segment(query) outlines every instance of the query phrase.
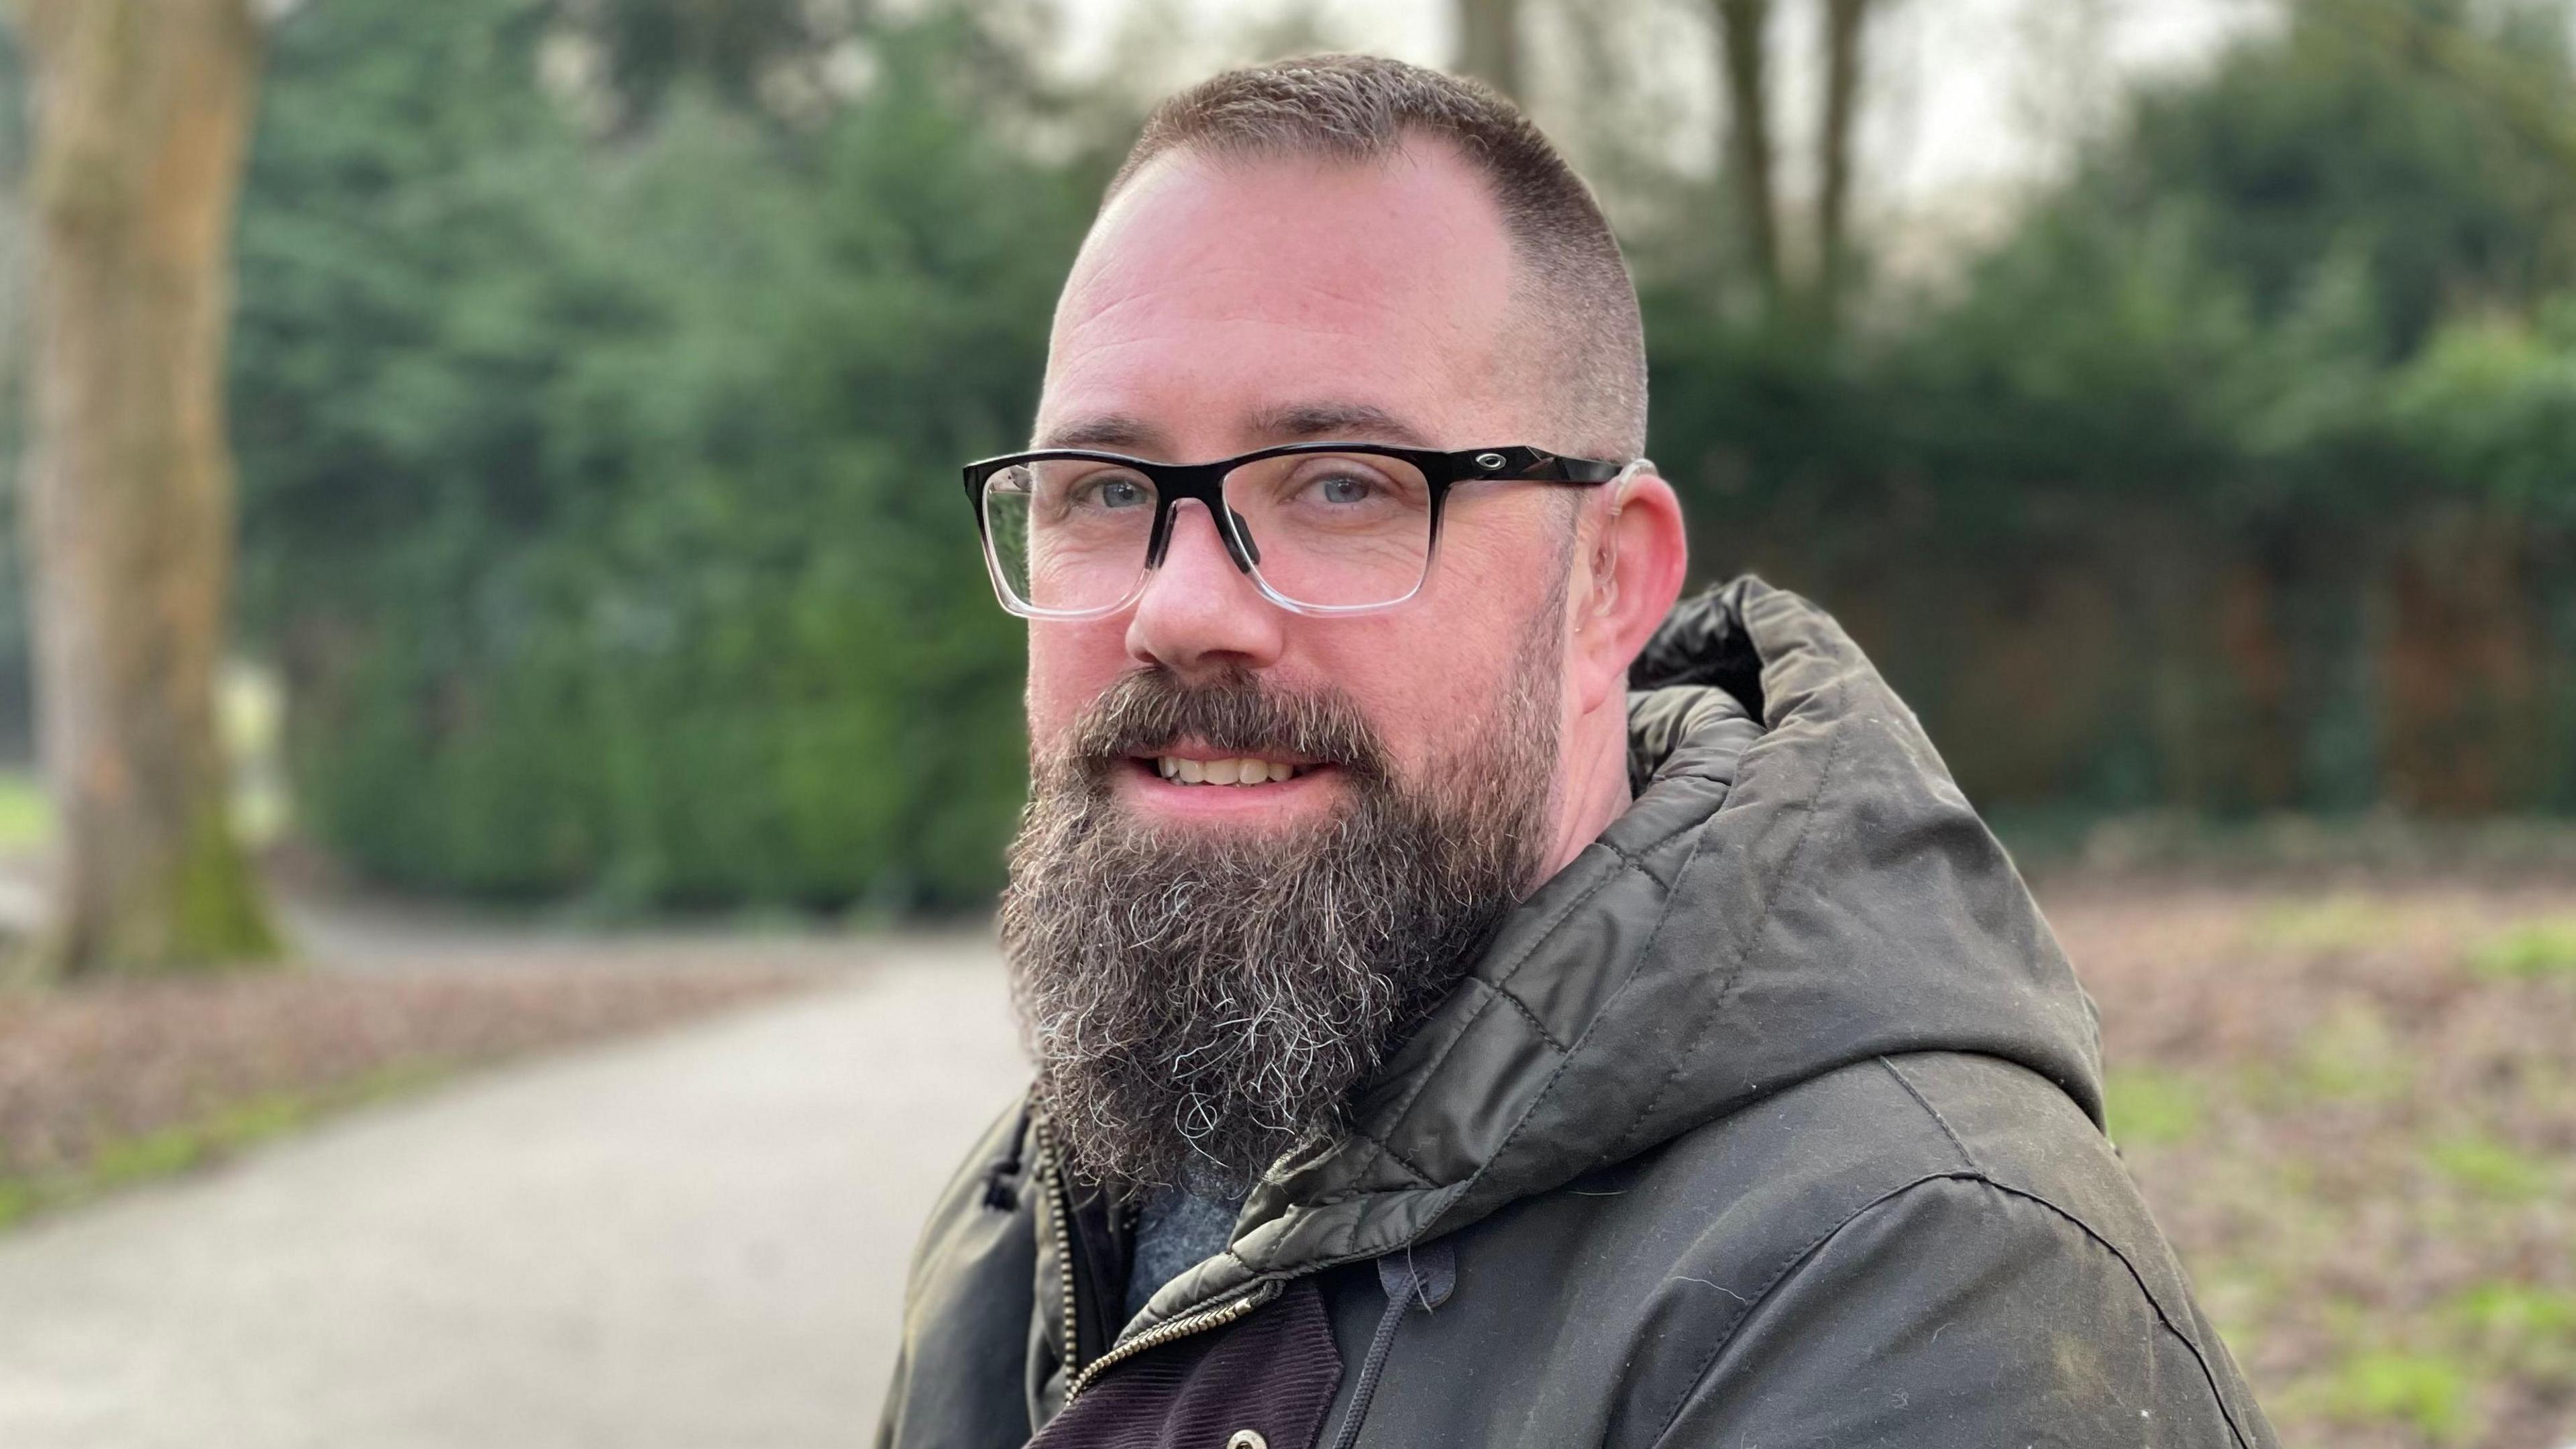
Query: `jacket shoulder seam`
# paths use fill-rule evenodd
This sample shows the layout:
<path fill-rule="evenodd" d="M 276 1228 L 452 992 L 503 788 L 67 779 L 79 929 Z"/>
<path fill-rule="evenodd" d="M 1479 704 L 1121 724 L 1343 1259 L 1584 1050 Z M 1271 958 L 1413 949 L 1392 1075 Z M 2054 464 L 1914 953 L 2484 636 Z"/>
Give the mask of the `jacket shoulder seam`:
<path fill-rule="evenodd" d="M 1996 1181 L 1981 1174 L 1978 1179 L 1998 1193 L 2028 1201 L 2062 1219 L 2121 1265 L 2165 1332 L 2181 1343 L 2191 1354 L 2213 1402 L 2239 1446 L 2250 1446 L 2249 1436 L 2238 1421 L 2199 1341 L 2176 1324 L 2129 1255 L 2078 1215 L 2039 1193 Z"/>
<path fill-rule="evenodd" d="M 1873 1058 L 1900 1086 L 1904 1091 L 1934 1122 L 1959 1156 L 1963 1167 L 1983 1177 L 1984 1169 L 1954 1127 L 1909 1076 L 1886 1055 Z"/>
<path fill-rule="evenodd" d="M 1982 1186 L 1999 1195 L 2029 1201 L 2066 1222 L 2120 1265 L 2154 1316 L 2159 1329 L 2175 1338 L 2190 1352 L 2213 1402 L 2239 1449 L 2252 1449 L 2252 1443 L 2230 1406 L 2200 1345 L 2177 1327 L 2130 1258 L 2078 1216 L 2042 1196 L 1995 1180 L 1980 1170 L 1927 1173 L 1869 1199 L 1793 1253 L 1743 1302 L 1710 1349 L 1695 1365 L 1662 1418 L 1651 1442 L 1661 1446 L 1717 1361 L 1734 1342 L 1746 1321 L 1800 1268 L 1862 1217 L 1917 1189 L 1936 1182 L 1964 1182 Z"/>
<path fill-rule="evenodd" d="M 1669 1435 L 1680 1414 L 1711 1368 L 1733 1341 L 1744 1323 L 1798 1267 L 1809 1260 L 1827 1243 L 1868 1212 L 1928 1182 L 1963 1179 L 1973 1175 L 1963 1172 L 1924 1174 L 1886 1191 L 1857 1207 L 1783 1259 L 1751 1295 L 1737 1295 L 1740 1304 L 1711 1347 L 1695 1365 L 1658 1425 L 1654 1442 L 1659 1444 Z"/>

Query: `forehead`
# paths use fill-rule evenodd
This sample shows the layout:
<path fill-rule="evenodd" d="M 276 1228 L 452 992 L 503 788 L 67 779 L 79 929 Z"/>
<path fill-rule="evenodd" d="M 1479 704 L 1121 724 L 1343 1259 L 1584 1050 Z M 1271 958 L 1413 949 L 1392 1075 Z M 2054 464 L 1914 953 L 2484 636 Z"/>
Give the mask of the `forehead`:
<path fill-rule="evenodd" d="M 1039 422 L 1040 437 L 1111 415 L 1142 422 L 1172 447 L 1260 441 L 1258 424 L 1316 404 L 1379 410 L 1448 445 L 1500 413 L 1495 364 L 1512 297 L 1514 256 L 1498 210 L 1479 176 L 1443 146 L 1425 142 L 1378 161 L 1246 160 L 1171 152 L 1142 169 L 1102 212 L 1082 250 L 1057 310 Z"/>

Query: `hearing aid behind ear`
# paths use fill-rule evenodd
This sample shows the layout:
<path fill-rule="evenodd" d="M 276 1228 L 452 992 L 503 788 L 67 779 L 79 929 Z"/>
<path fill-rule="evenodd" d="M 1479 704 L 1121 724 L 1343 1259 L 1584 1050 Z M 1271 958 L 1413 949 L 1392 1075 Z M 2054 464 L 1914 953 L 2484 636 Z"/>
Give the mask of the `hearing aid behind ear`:
<path fill-rule="evenodd" d="M 1641 457 L 1622 468 L 1603 489 L 1611 501 L 1594 557 L 1593 570 L 1597 603 L 1591 612 L 1596 616 L 1607 613 L 1616 603 L 1618 590 L 1616 568 L 1618 559 L 1617 524 L 1625 506 L 1620 491 L 1636 478 L 1654 470 L 1651 461 Z"/>

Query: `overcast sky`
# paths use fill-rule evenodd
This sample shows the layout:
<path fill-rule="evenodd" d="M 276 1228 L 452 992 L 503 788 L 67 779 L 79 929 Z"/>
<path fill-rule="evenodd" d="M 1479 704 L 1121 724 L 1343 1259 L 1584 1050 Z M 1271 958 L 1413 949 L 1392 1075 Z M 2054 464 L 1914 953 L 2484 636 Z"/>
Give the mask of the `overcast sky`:
<path fill-rule="evenodd" d="M 2029 181 L 2062 160 L 2072 139 L 2105 118 L 2124 81 L 2201 65 L 2231 37 L 2277 16 L 2274 0 L 1886 0 L 1871 39 L 1872 110 L 1864 119 L 1862 167 L 1868 209 L 1880 215 L 1946 217 L 1971 228 Z M 1286 11 L 1311 11 L 1330 41 L 1424 63 L 1445 64 L 1453 54 L 1450 0 L 1061 0 L 1065 55 L 1071 69 L 1097 68 L 1114 52 L 1133 62 L 1142 40 L 1170 85 L 1250 57 Z M 1622 0 L 1641 53 L 1669 66 L 1677 150 L 1709 153 L 1718 128 L 1705 0 Z M 1775 5 L 1786 187 L 1794 194 L 1805 183 L 1800 122 L 1813 111 L 1812 33 L 1822 0 L 1781 0 Z M 1541 32 L 1555 0 L 1533 0 Z M 1551 98 L 1541 94 L 1533 108 L 1550 123 Z"/>

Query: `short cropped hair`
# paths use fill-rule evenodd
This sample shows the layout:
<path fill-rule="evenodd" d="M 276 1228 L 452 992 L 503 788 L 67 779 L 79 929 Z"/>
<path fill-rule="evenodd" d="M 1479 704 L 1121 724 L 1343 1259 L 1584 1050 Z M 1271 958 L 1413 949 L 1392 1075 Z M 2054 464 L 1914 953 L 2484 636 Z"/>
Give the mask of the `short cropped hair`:
<path fill-rule="evenodd" d="M 1512 102 L 1481 83 L 1374 56 L 1320 55 L 1228 71 L 1173 95 L 1157 106 L 1107 190 L 1111 198 L 1147 164 L 1167 153 L 1187 150 L 1234 158 L 1309 157 L 1360 162 L 1385 160 L 1416 136 L 1444 140 L 1487 181 L 1521 266 L 1520 301 L 1547 329 L 1533 356 L 1559 438 L 1526 440 L 1625 461 L 1643 456 L 1648 397 L 1642 323 L 1633 282 L 1599 204 L 1550 142 Z"/>

